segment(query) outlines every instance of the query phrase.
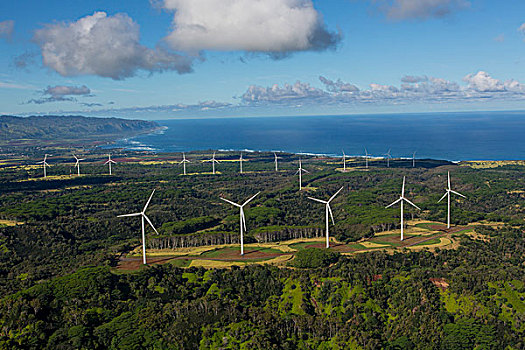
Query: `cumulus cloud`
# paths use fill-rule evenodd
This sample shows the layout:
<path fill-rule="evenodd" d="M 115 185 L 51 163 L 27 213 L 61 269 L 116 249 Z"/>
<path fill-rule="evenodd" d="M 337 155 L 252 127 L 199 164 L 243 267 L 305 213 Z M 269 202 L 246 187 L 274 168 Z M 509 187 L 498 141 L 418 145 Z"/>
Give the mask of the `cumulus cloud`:
<path fill-rule="evenodd" d="M 328 91 L 331 92 L 335 93 L 340 92 L 355 92 L 359 91 L 359 88 L 353 84 L 345 83 L 340 79 L 336 80 L 338 81 L 333 81 L 322 76 L 320 76 L 319 79 L 325 86 Z"/>
<path fill-rule="evenodd" d="M 26 103 L 31 103 L 40 104 L 52 102 L 71 101 L 76 101 L 76 98 L 73 96 L 79 96 L 88 97 L 92 96 L 91 91 L 88 87 L 84 85 L 80 86 L 70 86 L 59 85 L 55 86 L 49 86 L 42 91 L 42 98 L 38 99 L 31 99 Z"/>
<path fill-rule="evenodd" d="M 139 27 L 127 14 L 117 14 L 109 17 L 105 12 L 96 12 L 92 15 L 84 17 L 75 22 L 66 22 L 54 24 L 49 24 L 35 31 L 33 39 L 40 47 L 44 65 L 64 76 L 93 75 L 112 78 L 118 80 L 133 76 L 140 70 L 151 72 L 160 72 L 170 70 L 174 70 L 180 73 L 190 72 L 193 59 L 185 56 L 170 52 L 160 47 L 153 49 L 147 48 L 139 43 Z"/>
<path fill-rule="evenodd" d="M 311 0 L 227 0 L 223 1 L 213 0 L 165 0 L 162 4 L 163 8 L 175 12 L 173 22 L 173 31 L 164 39 L 173 49 L 190 52 L 197 52 L 201 50 L 232 51 L 240 51 L 266 53 L 279 58 L 292 52 L 309 50 L 320 51 L 336 47 L 341 38 L 339 34 L 327 30 L 321 16 L 315 9 Z"/>
<path fill-rule="evenodd" d="M 325 85 L 325 89 L 320 89 L 298 81 L 293 85 L 286 84 L 282 87 L 275 85 L 268 87 L 251 85 L 241 97 L 242 103 L 246 105 L 288 105 L 292 106 L 322 104 L 341 105 L 361 103 L 389 104 L 396 103 L 418 103 L 423 102 L 440 103 L 450 101 L 473 101 L 485 99 L 516 99 L 525 100 L 525 85 L 515 80 L 503 81 L 494 78 L 485 72 L 481 71 L 475 74 L 469 74 L 462 79 L 467 85 L 461 85 L 455 82 L 440 78 L 423 76 L 404 76 L 400 86 L 386 85 L 373 83 L 366 89 L 359 89 L 355 85 L 338 80 L 336 82 L 320 76 L 321 82 Z M 338 87 L 351 86 L 356 87 L 345 90 Z"/>
<path fill-rule="evenodd" d="M 11 40 L 12 35 L 14 31 L 14 21 L 12 20 L 8 20 L 0 22 L 0 39 Z"/>
<path fill-rule="evenodd" d="M 382 11 L 386 13 L 387 17 L 394 20 L 416 19 L 439 18 L 444 17 L 456 12 L 470 7 L 470 2 L 466 0 L 373 0 L 374 2 L 379 3 Z"/>

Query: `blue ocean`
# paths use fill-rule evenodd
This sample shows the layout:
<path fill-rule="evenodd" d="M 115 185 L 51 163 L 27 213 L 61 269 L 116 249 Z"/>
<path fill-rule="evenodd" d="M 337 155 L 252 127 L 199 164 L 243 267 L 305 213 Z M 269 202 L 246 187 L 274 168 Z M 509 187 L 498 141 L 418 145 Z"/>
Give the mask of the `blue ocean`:
<path fill-rule="evenodd" d="M 229 118 L 164 120 L 157 122 L 166 128 L 160 132 L 117 141 L 113 147 L 160 152 L 175 152 L 212 149 L 223 150 L 272 151 L 334 155 L 341 155 L 343 148 L 347 155 L 363 156 L 365 147 L 371 156 L 381 156 L 390 149 L 393 157 L 411 157 L 414 151 L 417 158 L 431 158 L 455 161 L 466 160 L 525 160 L 525 112 L 470 112 L 463 113 L 386 114 L 376 115 L 320 116 L 276 117 L 245 117 Z"/>

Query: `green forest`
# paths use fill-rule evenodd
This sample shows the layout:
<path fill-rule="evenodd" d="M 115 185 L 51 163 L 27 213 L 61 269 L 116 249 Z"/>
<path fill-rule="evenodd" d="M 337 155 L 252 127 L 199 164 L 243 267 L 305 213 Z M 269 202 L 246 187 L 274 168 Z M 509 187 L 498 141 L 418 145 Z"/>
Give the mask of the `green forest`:
<path fill-rule="evenodd" d="M 238 152 L 217 152 L 217 175 L 211 174 L 211 151 L 186 152 L 188 176 L 182 175 L 181 155 L 112 150 L 113 175 L 108 175 L 106 149 L 75 149 L 82 162 L 82 175 L 77 177 L 70 151 L 55 148 L 45 180 L 40 162 L 44 152 L 37 150 L 6 156 L 0 163 L 0 299 L 0 349 L 525 349 L 525 213 L 525 165 L 506 164 L 491 168 L 481 168 L 435 160 L 419 160 L 414 168 L 411 160 L 391 160 L 389 166 L 378 160 L 371 160 L 367 170 L 362 159 L 348 159 L 346 172 L 341 172 L 341 159 L 303 156 L 301 165 L 310 172 L 303 175 L 302 192 L 298 187 L 298 155 L 280 154 L 279 172 L 274 172 L 273 153 L 244 153 L 243 175 L 239 173 Z M 221 197 L 240 203 L 261 191 L 245 210 L 247 228 L 245 243 L 254 245 L 297 240 L 288 260 L 277 267 L 255 259 L 256 264 L 233 263 L 227 268 L 207 268 L 191 266 L 190 259 L 173 259 L 130 270 L 119 268 L 124 259 L 140 259 L 131 253 L 141 245 L 140 219 L 116 216 L 141 211 L 154 188 L 156 190 L 146 213 L 160 234 L 146 228 L 147 253 L 164 250 L 195 249 L 218 245 L 232 245 L 238 253 L 239 231 L 239 209 L 222 201 Z M 445 189 L 449 171 L 453 189 L 467 196 L 452 198 L 452 224 L 464 231 L 440 232 L 454 243 L 443 247 L 414 249 L 398 246 L 361 252 L 314 248 L 299 241 L 324 237 L 324 206 L 307 199 L 311 196 L 326 200 L 342 186 L 343 190 L 331 203 L 335 224 L 330 226 L 330 233 L 339 246 L 358 246 L 401 228 L 399 207 L 384 208 L 399 197 L 403 176 L 407 177 L 405 195 L 422 210 L 406 206 L 404 218 L 416 222 L 446 222 L 446 202 L 437 203 Z M 407 232 L 415 232 L 416 227 L 407 225 Z M 443 236 L 429 236 L 431 243 Z M 217 252 L 207 251 L 211 260 Z"/>

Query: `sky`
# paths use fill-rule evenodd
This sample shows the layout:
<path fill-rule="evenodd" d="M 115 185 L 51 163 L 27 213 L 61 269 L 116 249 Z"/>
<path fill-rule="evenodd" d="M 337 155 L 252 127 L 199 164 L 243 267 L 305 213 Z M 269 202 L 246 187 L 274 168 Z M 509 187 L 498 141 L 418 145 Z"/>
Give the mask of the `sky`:
<path fill-rule="evenodd" d="M 20 0 L 0 2 L 0 114 L 23 115 L 48 114 L 73 114 L 150 119 L 255 116 L 270 116 L 508 110 L 525 110 L 525 1 L 521 0 L 141 0 L 128 1 L 96 0 L 89 1 Z"/>

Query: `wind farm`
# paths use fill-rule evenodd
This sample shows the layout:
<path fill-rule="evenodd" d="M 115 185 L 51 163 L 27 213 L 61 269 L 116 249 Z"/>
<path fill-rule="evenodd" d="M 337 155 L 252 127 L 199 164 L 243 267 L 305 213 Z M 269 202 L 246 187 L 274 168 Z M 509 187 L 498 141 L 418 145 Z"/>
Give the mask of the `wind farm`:
<path fill-rule="evenodd" d="M 1 2 L 0 28 L 0 349 L 13 350 L 131 350 L 269 350 L 525 350 L 525 1 L 416 0 L 323 1 L 319 0 L 200 0 L 96 1 L 21 0 Z"/>

